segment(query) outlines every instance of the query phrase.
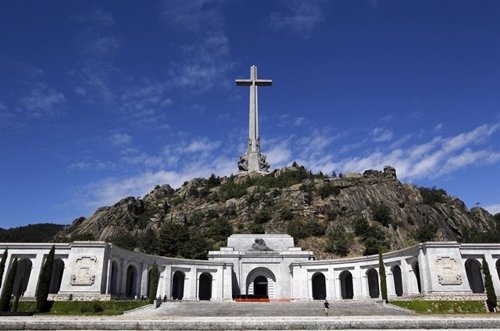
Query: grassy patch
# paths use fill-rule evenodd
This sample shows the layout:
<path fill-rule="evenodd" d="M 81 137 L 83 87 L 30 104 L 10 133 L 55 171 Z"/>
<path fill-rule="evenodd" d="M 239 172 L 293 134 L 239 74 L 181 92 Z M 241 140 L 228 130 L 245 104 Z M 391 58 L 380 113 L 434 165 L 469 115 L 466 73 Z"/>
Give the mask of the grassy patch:
<path fill-rule="evenodd" d="M 414 300 L 409 301 L 391 301 L 391 304 L 408 309 L 412 310 L 418 313 L 425 314 L 461 314 L 482 313 L 486 313 L 485 303 L 482 301 L 436 301 Z"/>
<path fill-rule="evenodd" d="M 135 300 L 118 300 L 114 301 L 58 301 L 53 303 L 50 311 L 45 314 L 52 315 L 120 315 L 125 311 L 143 306 L 148 304 L 148 302 L 143 300 L 139 301 Z M 32 312 L 35 310 L 36 302 L 20 302 L 18 312 Z"/>

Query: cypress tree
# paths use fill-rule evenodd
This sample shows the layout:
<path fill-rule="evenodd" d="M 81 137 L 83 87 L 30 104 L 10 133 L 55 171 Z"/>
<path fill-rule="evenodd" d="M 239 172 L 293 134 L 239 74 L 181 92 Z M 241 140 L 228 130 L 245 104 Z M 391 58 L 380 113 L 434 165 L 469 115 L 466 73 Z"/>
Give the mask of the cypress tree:
<path fill-rule="evenodd" d="M 149 288 L 149 293 L 148 300 L 149 298 L 149 303 L 153 303 L 153 302 L 156 297 L 157 287 L 158 289 L 159 273 L 158 266 L 156 262 L 154 262 L 151 270 Z"/>
<path fill-rule="evenodd" d="M 485 286 L 487 297 L 487 302 L 488 308 L 490 311 L 494 311 L 494 309 L 497 305 L 497 298 L 494 287 L 492 281 L 491 274 L 489 268 L 489 266 L 484 256 L 483 255 L 482 266 L 485 282 Z"/>
<path fill-rule="evenodd" d="M 2 280 L 4 272 L 6 262 L 8 253 L 8 249 L 5 249 L 4 254 L 3 252 L 2 258 L 0 262 L 0 289 L 2 285 Z"/>
<path fill-rule="evenodd" d="M 17 270 L 18 260 L 19 259 L 15 258 L 9 271 L 7 277 L 6 281 L 3 288 L 2 293 L 0 297 L 0 311 L 4 311 L 5 312 L 9 311 L 9 309 L 11 298 L 13 291 L 13 287 Z"/>
<path fill-rule="evenodd" d="M 47 300 L 49 292 L 52 275 L 54 263 L 55 246 L 53 245 L 42 268 L 38 281 L 36 293 L 36 310 L 40 312 L 45 312 L 48 308 L 48 304 Z"/>
<path fill-rule="evenodd" d="M 380 248 L 379 250 L 379 272 L 380 276 L 381 290 L 382 298 L 387 304 L 388 302 L 387 288 L 386 275 L 385 268 L 382 253 Z"/>

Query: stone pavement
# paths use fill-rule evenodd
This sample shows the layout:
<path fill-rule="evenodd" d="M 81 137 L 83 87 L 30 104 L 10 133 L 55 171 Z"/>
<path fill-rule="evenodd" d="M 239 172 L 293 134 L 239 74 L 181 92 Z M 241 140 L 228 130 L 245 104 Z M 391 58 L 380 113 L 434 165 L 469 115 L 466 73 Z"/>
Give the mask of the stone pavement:
<path fill-rule="evenodd" d="M 239 302 L 219 302 L 197 301 L 190 302 L 184 301 L 169 301 L 163 303 L 158 309 L 150 308 L 139 309 L 124 315 L 131 317 L 136 316 L 154 318 L 181 316 L 213 317 L 222 316 L 242 317 L 251 316 L 325 316 L 324 310 L 323 301 L 278 302 L 259 303 Z M 391 305 L 385 305 L 381 303 L 348 301 L 349 302 L 330 302 L 329 316 L 395 316 L 414 315 L 413 312 Z"/>
<path fill-rule="evenodd" d="M 330 302 L 330 316 L 324 316 L 321 302 L 246 303 L 224 302 L 165 302 L 160 308 L 155 309 L 150 305 L 119 316 L 106 317 L 86 316 L 44 316 L 36 315 L 32 317 L 1 317 L 0 322 L 0 330 L 360 330 L 364 329 L 377 330 L 391 329 L 396 330 L 452 329 L 457 330 L 473 329 L 478 330 L 500 330 L 500 314 L 435 316 L 415 314 L 399 308 L 378 303 L 358 302 Z"/>

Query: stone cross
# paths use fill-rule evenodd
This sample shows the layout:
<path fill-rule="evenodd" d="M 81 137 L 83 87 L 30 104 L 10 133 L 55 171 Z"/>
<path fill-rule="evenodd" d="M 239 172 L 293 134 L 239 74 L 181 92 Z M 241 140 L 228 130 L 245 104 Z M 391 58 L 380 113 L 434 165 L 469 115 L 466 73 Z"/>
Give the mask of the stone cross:
<path fill-rule="evenodd" d="M 257 79 L 257 68 L 254 64 L 250 69 L 250 79 L 239 79 L 235 81 L 237 86 L 250 86 L 249 126 L 249 130 L 248 145 L 246 154 L 241 156 L 238 165 L 240 171 L 247 172 L 267 173 L 270 165 L 266 162 L 266 158 L 260 151 L 260 142 L 258 118 L 258 101 L 257 86 L 272 86 L 272 80 Z"/>

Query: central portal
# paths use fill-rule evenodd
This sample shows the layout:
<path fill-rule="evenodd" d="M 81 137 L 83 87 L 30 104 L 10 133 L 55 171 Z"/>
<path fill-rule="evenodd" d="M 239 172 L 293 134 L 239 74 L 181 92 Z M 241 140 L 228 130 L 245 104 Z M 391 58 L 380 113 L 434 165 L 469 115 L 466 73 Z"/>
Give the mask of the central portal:
<path fill-rule="evenodd" d="M 261 267 L 257 267 L 249 272 L 246 278 L 246 292 L 242 295 L 249 298 L 262 299 L 276 299 L 276 278 L 273 272 L 267 268 Z"/>
<path fill-rule="evenodd" d="M 257 298 L 268 298 L 268 281 L 266 277 L 262 276 L 259 276 L 255 278 L 254 283 L 254 296 Z"/>

